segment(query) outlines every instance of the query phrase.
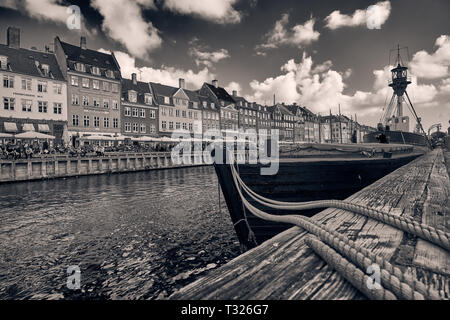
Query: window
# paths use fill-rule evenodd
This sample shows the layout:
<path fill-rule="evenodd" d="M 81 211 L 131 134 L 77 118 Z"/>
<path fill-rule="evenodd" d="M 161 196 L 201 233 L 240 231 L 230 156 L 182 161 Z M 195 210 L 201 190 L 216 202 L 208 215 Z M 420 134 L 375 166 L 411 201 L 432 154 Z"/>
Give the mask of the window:
<path fill-rule="evenodd" d="M 145 104 L 152 104 L 152 96 L 149 94 L 145 94 Z"/>
<path fill-rule="evenodd" d="M 169 116 L 173 116 L 173 109 L 169 109 Z"/>
<path fill-rule="evenodd" d="M 189 130 L 192 131 L 192 127 L 193 129 L 192 124 L 192 123 L 189 123 Z"/>
<path fill-rule="evenodd" d="M 99 127 L 100 125 L 100 121 L 98 116 L 94 116 L 94 127 Z"/>
<path fill-rule="evenodd" d="M 60 103 L 54 103 L 54 114 L 62 114 L 62 104 Z"/>
<path fill-rule="evenodd" d="M 174 126 L 172 121 L 170 122 L 169 123 L 169 129 L 172 130 L 174 129 Z"/>
<path fill-rule="evenodd" d="M 78 95 L 74 94 L 72 94 L 71 99 L 72 106 L 73 105 L 79 105 L 79 99 Z"/>
<path fill-rule="evenodd" d="M 184 109 L 182 112 L 182 117 L 185 118 L 186 118 L 186 112 Z"/>
<path fill-rule="evenodd" d="M 180 117 L 180 110 L 177 109 L 176 112 L 176 117 Z"/>
<path fill-rule="evenodd" d="M 75 63 L 75 69 L 76 71 L 85 72 L 86 69 L 84 64 L 80 63 Z"/>
<path fill-rule="evenodd" d="M 184 130 L 187 130 L 187 125 L 188 124 L 184 123 L 183 122 L 182 127 Z"/>
<path fill-rule="evenodd" d="M 89 97 L 85 96 L 83 96 L 82 100 L 83 98 L 83 106 L 89 106 Z"/>
<path fill-rule="evenodd" d="M 7 68 L 7 63 L 8 59 L 7 56 L 0 56 L 0 69 L 6 70 Z"/>
<path fill-rule="evenodd" d="M 27 78 L 22 78 L 22 89 L 25 90 L 31 91 L 32 90 L 31 85 L 32 87 L 32 80 Z"/>
<path fill-rule="evenodd" d="M 133 131 L 134 133 L 138 133 L 139 131 L 138 123 L 133 123 Z"/>
<path fill-rule="evenodd" d="M 47 92 L 47 82 L 40 82 L 42 81 L 38 82 L 38 88 L 37 86 L 38 92 L 45 92 L 43 93 Z"/>
<path fill-rule="evenodd" d="M 145 109 L 140 109 L 139 111 L 139 115 L 141 118 L 145 118 L 146 116 L 146 114 Z"/>
<path fill-rule="evenodd" d="M 109 108 L 109 100 L 108 99 L 104 99 L 103 102 L 103 107 L 107 109 Z"/>
<path fill-rule="evenodd" d="M 103 90 L 106 91 L 110 91 L 110 88 L 109 83 L 104 81 L 103 84 Z"/>
<path fill-rule="evenodd" d="M 104 120 L 104 124 L 103 122 L 104 128 L 109 128 L 109 119 L 110 118 L 106 117 L 102 120 Z"/>
<path fill-rule="evenodd" d="M 116 100 L 112 100 L 112 103 L 113 109 L 117 110 L 119 108 L 118 101 Z"/>
<path fill-rule="evenodd" d="M 114 78 L 114 72 L 111 70 L 106 70 L 106 77 L 110 78 Z"/>
<path fill-rule="evenodd" d="M 15 98 L 11 98 L 5 97 L 3 98 L 4 108 L 6 110 L 14 110 L 15 102 Z"/>
<path fill-rule="evenodd" d="M 99 99 L 97 98 L 93 98 L 93 106 L 95 107 L 99 107 L 100 106 Z"/>
<path fill-rule="evenodd" d="M 162 129 L 166 129 L 167 128 L 167 124 L 166 121 L 162 121 L 161 125 Z"/>
<path fill-rule="evenodd" d="M 89 79 L 87 78 L 82 78 L 82 87 L 85 88 L 89 88 Z"/>
<path fill-rule="evenodd" d="M 55 94 L 62 94 L 62 84 L 58 83 L 54 83 L 53 86 L 53 90 Z"/>
<path fill-rule="evenodd" d="M 43 113 L 47 113 L 47 111 L 48 103 L 45 101 L 38 101 L 38 112 Z"/>
<path fill-rule="evenodd" d="M 156 111 L 154 110 L 150 110 L 149 112 L 149 116 L 151 119 L 155 119 L 156 117 Z"/>
<path fill-rule="evenodd" d="M 150 133 L 155 133 L 156 131 L 156 126 L 153 124 L 151 124 L 150 127 Z"/>
<path fill-rule="evenodd" d="M 146 133 L 146 125 L 144 124 L 140 124 L 140 132 L 142 133 Z"/>
<path fill-rule="evenodd" d="M 190 119 L 192 119 L 192 111 L 189 111 L 188 114 Z"/>
<path fill-rule="evenodd" d="M 113 118 L 113 128 L 118 128 L 118 118 Z"/>
<path fill-rule="evenodd" d="M 166 108 L 162 107 L 161 107 L 160 111 L 161 109 L 161 114 L 162 116 L 166 116 Z"/>
<path fill-rule="evenodd" d="M 198 116 L 197 112 L 194 112 L 194 119 L 197 119 L 198 117 Z"/>
<path fill-rule="evenodd" d="M 127 122 L 124 123 L 125 128 L 125 132 L 131 132 L 131 123 Z"/>
<path fill-rule="evenodd" d="M 118 84 L 114 83 L 112 85 L 111 83 L 112 92 L 117 93 L 119 91 L 119 87 Z"/>
<path fill-rule="evenodd" d="M 194 109 L 198 108 L 198 103 L 197 102 L 193 102 L 193 108 L 196 108 Z"/>
<path fill-rule="evenodd" d="M 22 111 L 27 112 L 31 112 L 32 110 L 32 100 L 24 99 L 21 100 L 22 106 Z"/>
<path fill-rule="evenodd" d="M 89 127 L 90 125 L 90 116 L 84 115 L 84 125 L 85 127 Z"/>
<path fill-rule="evenodd" d="M 132 111 L 132 116 L 134 117 L 138 117 L 138 108 L 133 108 Z"/>
<path fill-rule="evenodd" d="M 14 77 L 12 76 L 4 75 L 3 78 L 3 87 L 8 88 L 14 88 Z"/>
<path fill-rule="evenodd" d="M 77 86 L 79 85 L 78 81 L 78 77 L 74 76 L 71 76 L 71 85 L 73 86 Z"/>
<path fill-rule="evenodd" d="M 136 103 L 137 101 L 137 95 L 135 91 L 131 90 L 129 90 L 128 93 L 128 98 L 130 102 Z"/>
<path fill-rule="evenodd" d="M 74 126 L 78 126 L 79 124 L 79 116 L 77 115 L 73 115 L 72 118 L 72 125 Z"/>
<path fill-rule="evenodd" d="M 125 107 L 124 110 L 124 115 L 127 116 L 131 116 L 131 108 L 129 107 Z"/>
<path fill-rule="evenodd" d="M 180 129 L 180 122 L 176 122 L 176 129 Z"/>
<path fill-rule="evenodd" d="M 170 98 L 168 97 L 164 97 L 164 103 L 166 104 L 170 104 Z"/>
<path fill-rule="evenodd" d="M 44 76 L 48 76 L 49 74 L 49 65 L 45 64 L 42 64 L 42 69 Z"/>
<path fill-rule="evenodd" d="M 92 74 L 96 75 L 100 75 L 100 69 L 98 67 L 94 67 L 94 65 L 91 69 Z"/>
<path fill-rule="evenodd" d="M 93 88 L 94 89 L 99 90 L 100 88 L 100 82 L 97 80 L 93 80 L 92 84 Z"/>

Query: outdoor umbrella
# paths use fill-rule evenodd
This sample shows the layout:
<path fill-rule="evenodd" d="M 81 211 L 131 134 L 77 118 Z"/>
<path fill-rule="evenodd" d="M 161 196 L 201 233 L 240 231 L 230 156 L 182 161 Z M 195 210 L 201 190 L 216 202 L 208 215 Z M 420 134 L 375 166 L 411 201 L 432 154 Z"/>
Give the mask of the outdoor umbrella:
<path fill-rule="evenodd" d="M 4 133 L 0 132 L 0 138 L 12 138 L 13 136 L 12 134 Z"/>
<path fill-rule="evenodd" d="M 14 135 L 15 138 L 18 139 L 55 139 L 55 136 L 45 134 L 38 132 L 29 131 Z"/>

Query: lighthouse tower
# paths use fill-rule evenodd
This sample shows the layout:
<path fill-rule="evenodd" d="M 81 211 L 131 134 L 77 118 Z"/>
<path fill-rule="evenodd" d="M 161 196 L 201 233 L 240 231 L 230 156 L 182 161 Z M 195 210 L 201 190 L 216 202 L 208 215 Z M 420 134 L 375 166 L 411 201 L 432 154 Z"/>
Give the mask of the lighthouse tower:
<path fill-rule="evenodd" d="M 385 115 L 385 124 L 390 126 L 391 130 L 409 132 L 409 117 L 403 115 L 404 94 L 405 96 L 407 86 L 411 83 L 410 78 L 408 76 L 408 68 L 403 65 L 400 54 L 400 46 L 398 46 L 397 51 L 397 66 L 391 70 L 391 80 L 389 81 L 389 85 L 394 91 L 389 108 L 391 111 L 390 113 Z M 395 112 L 391 112 L 395 110 L 391 110 L 396 108 Z"/>

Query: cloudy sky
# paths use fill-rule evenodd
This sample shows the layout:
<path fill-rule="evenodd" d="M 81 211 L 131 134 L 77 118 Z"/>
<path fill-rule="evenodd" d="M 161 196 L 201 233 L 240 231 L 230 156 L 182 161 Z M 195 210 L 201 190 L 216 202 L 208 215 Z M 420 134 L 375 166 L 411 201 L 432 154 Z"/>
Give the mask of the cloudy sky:
<path fill-rule="evenodd" d="M 270 104 L 275 93 L 277 102 L 297 102 L 320 114 L 337 113 L 339 103 L 343 112 L 349 116 L 357 114 L 359 122 L 376 125 L 382 114 L 382 109 L 393 93 L 388 87 L 390 52 L 397 44 L 409 47 L 401 53 L 409 62 L 413 83 L 408 90 L 419 115 L 423 118 L 425 128 L 440 121 L 446 129 L 450 116 L 450 23 L 448 18 L 450 0 L 394 0 L 390 1 L 336 0 L 120 0 L 65 1 L 60 0 L 0 0 L 0 37 L 2 43 L 6 43 L 6 28 L 12 24 L 22 29 L 22 46 L 26 48 L 34 46 L 41 49 L 57 35 L 64 41 L 79 45 L 79 35 L 86 35 L 88 48 L 114 52 L 121 65 L 123 76 L 128 77 L 135 71 L 143 81 L 152 81 L 177 86 L 179 76 L 185 78 L 189 88 L 196 89 L 204 83 L 218 78 L 220 86 L 236 90 L 251 101 Z M 66 21 L 74 22 L 67 8 L 71 4 L 79 6 L 81 15 L 80 29 L 69 29 Z"/>

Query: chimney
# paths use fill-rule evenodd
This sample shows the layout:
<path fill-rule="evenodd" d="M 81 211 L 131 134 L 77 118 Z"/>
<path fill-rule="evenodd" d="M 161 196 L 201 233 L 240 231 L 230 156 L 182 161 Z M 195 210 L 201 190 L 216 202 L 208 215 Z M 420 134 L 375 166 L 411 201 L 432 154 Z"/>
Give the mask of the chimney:
<path fill-rule="evenodd" d="M 20 48 L 20 29 L 16 27 L 8 27 L 7 32 L 7 43 L 8 47 L 18 49 Z"/>
<path fill-rule="evenodd" d="M 137 85 L 137 74 L 136 73 L 132 73 L 131 75 L 132 77 L 132 81 L 134 85 Z"/>
<path fill-rule="evenodd" d="M 237 92 L 238 91 L 234 90 L 232 92 L 233 97 L 236 97 L 237 96 Z"/>
<path fill-rule="evenodd" d="M 213 80 L 212 83 L 212 85 L 216 88 L 218 88 L 218 80 Z"/>
<path fill-rule="evenodd" d="M 87 49 L 86 37 L 82 36 L 81 35 L 80 42 L 80 48 L 83 49 Z"/>
<path fill-rule="evenodd" d="M 184 89 L 185 89 L 185 80 L 183 78 L 179 78 L 179 88 Z"/>

